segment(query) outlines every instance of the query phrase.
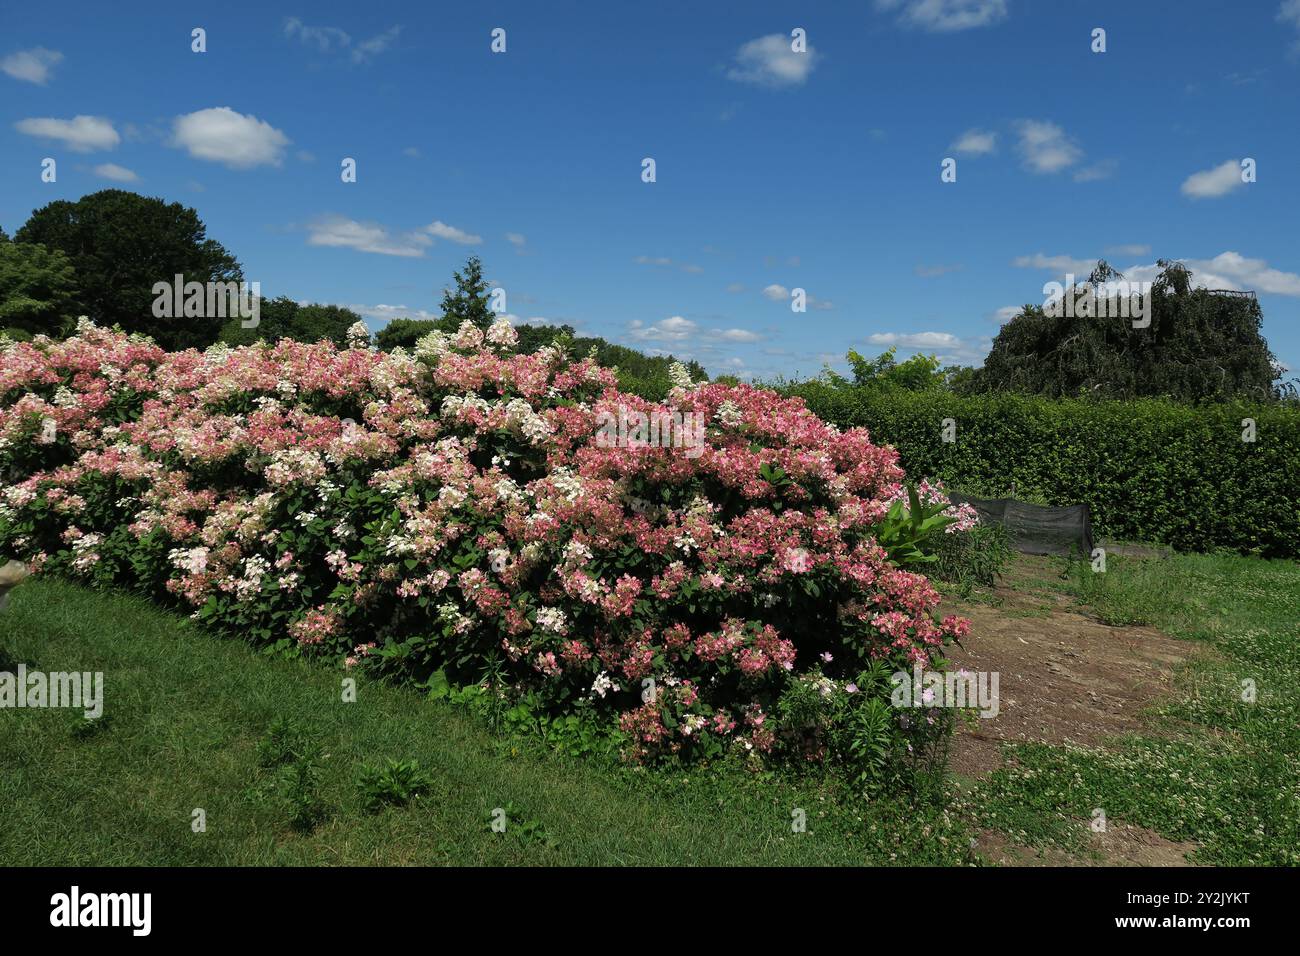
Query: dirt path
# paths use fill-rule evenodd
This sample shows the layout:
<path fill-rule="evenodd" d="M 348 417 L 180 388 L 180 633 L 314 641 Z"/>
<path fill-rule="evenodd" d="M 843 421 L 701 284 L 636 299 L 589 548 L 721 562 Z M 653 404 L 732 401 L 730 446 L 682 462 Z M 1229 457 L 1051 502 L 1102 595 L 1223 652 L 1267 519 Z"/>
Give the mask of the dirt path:
<path fill-rule="evenodd" d="M 1195 646 L 1148 627 L 1110 627 L 1075 611 L 1065 595 L 1029 590 L 1013 581 L 1016 587 L 998 587 L 993 596 L 999 607 L 955 602 L 944 608 L 972 619 L 972 632 L 964 648 L 951 647 L 949 656 L 957 667 L 999 674 L 1000 707 L 997 717 L 979 720 L 976 726 L 959 725 L 950 763 L 954 774 L 976 779 L 1002 766 L 1001 743 L 1026 741 L 1105 748 L 1121 735 L 1144 729 L 1141 712 L 1171 691 L 1174 667 L 1197 650 Z M 1089 834 L 1094 848 L 1108 865 L 1166 866 L 1187 864 L 1185 857 L 1196 845 L 1174 843 L 1149 830 L 1116 823 L 1105 834 Z M 1009 843 L 1004 835 L 989 831 L 979 836 L 980 849 L 987 859 L 1013 865 L 1089 865 L 1060 851 L 1039 852 Z"/>

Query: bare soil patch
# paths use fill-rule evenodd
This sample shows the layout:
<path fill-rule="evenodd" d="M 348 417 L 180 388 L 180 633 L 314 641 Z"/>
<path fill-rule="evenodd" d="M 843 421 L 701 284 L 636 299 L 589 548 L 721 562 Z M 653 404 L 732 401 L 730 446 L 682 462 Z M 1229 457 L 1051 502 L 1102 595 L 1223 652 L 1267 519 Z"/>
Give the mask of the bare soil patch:
<path fill-rule="evenodd" d="M 1092 858 L 1071 854 L 1058 848 L 1035 849 L 1014 843 L 1005 834 L 991 830 L 980 831 L 975 849 L 988 863 L 1006 866 L 1090 866 L 1095 865 L 1153 867 L 1191 867 L 1188 857 L 1197 847 L 1196 843 L 1171 841 L 1146 828 L 1112 823 L 1104 834 L 1089 831 L 1089 848 Z"/>
<path fill-rule="evenodd" d="M 1038 742 L 1103 748 L 1109 739 L 1142 729 L 1141 712 L 1170 690 L 1175 666 L 1195 651 L 1195 645 L 1168 636 L 1150 627 L 1111 627 L 1068 608 L 1064 595 L 1034 594 L 1000 587 L 993 593 L 1001 606 L 963 605 L 952 609 L 972 620 L 972 632 L 962 647 L 950 647 L 949 656 L 958 668 L 999 673 L 999 716 L 960 727 L 953 745 L 952 770 L 967 777 L 978 777 L 1002 765 L 998 746 L 1005 742 Z"/>
<path fill-rule="evenodd" d="M 972 630 L 963 647 L 949 647 L 949 657 L 958 668 L 999 673 L 999 716 L 958 725 L 949 765 L 955 774 L 975 779 L 1003 765 L 1000 748 L 1003 743 L 1026 742 L 1105 748 L 1118 737 L 1145 729 L 1142 713 L 1171 690 L 1175 666 L 1201 649 L 1195 644 L 1170 637 L 1150 627 L 1111 627 L 1076 611 L 1067 595 L 1033 586 L 1047 566 L 1018 560 L 1007 580 L 1012 586 L 999 586 L 989 597 L 997 607 L 955 601 L 943 609 L 972 619 Z M 1012 865 L 1105 865 L 1184 866 L 1196 844 L 1172 842 L 1149 830 L 1113 821 L 1106 833 L 1093 833 L 1082 820 L 1079 825 L 1088 832 L 1093 859 L 1079 858 L 1059 849 L 1038 850 L 1013 844 L 1004 834 L 986 830 L 977 837 L 978 850 L 988 861 Z"/>

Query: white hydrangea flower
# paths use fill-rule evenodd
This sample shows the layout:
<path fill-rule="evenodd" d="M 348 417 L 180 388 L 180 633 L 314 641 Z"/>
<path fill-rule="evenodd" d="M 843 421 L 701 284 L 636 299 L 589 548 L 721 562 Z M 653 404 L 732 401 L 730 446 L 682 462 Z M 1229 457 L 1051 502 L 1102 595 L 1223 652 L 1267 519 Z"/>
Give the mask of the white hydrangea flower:
<path fill-rule="evenodd" d="M 597 695 L 603 699 L 610 690 L 617 692 L 621 691 L 621 686 L 607 675 L 606 671 L 601 671 L 593 683 L 591 690 L 593 694 Z"/>
<path fill-rule="evenodd" d="M 542 607 L 536 612 L 536 624 L 538 628 L 562 636 L 567 632 L 568 626 L 567 617 L 562 609 Z"/>
<path fill-rule="evenodd" d="M 346 333 L 346 340 L 349 348 L 357 349 L 368 348 L 370 344 L 370 331 L 363 321 L 358 321 L 350 326 Z"/>
<path fill-rule="evenodd" d="M 716 420 L 725 427 L 732 428 L 740 427 L 744 422 L 743 412 L 737 404 L 730 400 L 726 400 L 720 404 L 715 414 Z"/>
<path fill-rule="evenodd" d="M 493 321 L 486 334 L 487 343 L 503 348 L 509 348 L 515 346 L 518 341 L 518 334 L 511 323 L 504 315 Z"/>
<path fill-rule="evenodd" d="M 461 323 L 451 343 L 457 348 L 469 350 L 476 350 L 482 346 L 484 339 L 483 332 L 472 321 L 466 320 Z"/>
<path fill-rule="evenodd" d="M 415 358 L 420 359 L 435 360 L 450 350 L 451 342 L 449 338 L 444 332 L 436 330 L 428 333 L 418 339 L 415 345 Z"/>

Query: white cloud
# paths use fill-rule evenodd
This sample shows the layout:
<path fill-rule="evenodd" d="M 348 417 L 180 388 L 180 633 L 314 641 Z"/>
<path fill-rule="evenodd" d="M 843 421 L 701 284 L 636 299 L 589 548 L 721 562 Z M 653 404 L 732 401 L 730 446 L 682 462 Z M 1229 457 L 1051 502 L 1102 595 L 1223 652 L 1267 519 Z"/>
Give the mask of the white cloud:
<path fill-rule="evenodd" d="M 964 267 L 960 264 L 938 264 L 934 265 L 917 265 L 915 268 L 915 274 L 919 277 L 938 277 L 952 272 L 959 271 Z"/>
<path fill-rule="evenodd" d="M 93 172 L 100 177 L 119 182 L 136 182 L 139 178 L 137 174 L 131 170 L 113 163 L 105 163 L 94 167 Z"/>
<path fill-rule="evenodd" d="M 790 296 L 793 290 L 776 283 L 766 286 L 762 291 L 762 296 L 774 302 L 790 302 Z M 805 290 L 805 302 L 806 306 L 815 310 L 824 311 L 833 310 L 834 303 L 820 299 Z"/>
<path fill-rule="evenodd" d="M 1225 251 L 1210 259 L 1185 259 L 1181 261 L 1193 272 L 1193 285 L 1206 288 L 1256 292 L 1300 297 L 1300 274 L 1271 268 L 1266 260 L 1245 257 L 1234 251 Z M 1095 265 L 1095 260 L 1081 259 L 1063 255 L 1049 257 L 1040 253 L 1033 256 L 1020 256 L 1011 263 L 1018 267 L 1048 270 L 1058 274 L 1072 273 L 1081 280 L 1085 279 Z M 1128 282 L 1154 281 L 1161 270 L 1156 263 L 1133 265 L 1120 270 Z M 1150 247 L 1139 245 L 1109 247 L 1106 252 L 1117 255 L 1135 255 L 1148 253 Z"/>
<path fill-rule="evenodd" d="M 934 32 L 953 32 L 990 25 L 1007 17 L 1007 0 L 876 0 L 876 9 L 886 12 L 900 11 L 898 20 L 902 25 L 919 28 Z"/>
<path fill-rule="evenodd" d="M 1108 255 L 1119 256 L 1139 256 L 1148 254 L 1152 248 L 1148 245 L 1144 244 L 1120 244 L 1107 247 L 1105 251 Z"/>
<path fill-rule="evenodd" d="M 1069 273 L 1089 275 L 1096 264 L 1096 259 L 1078 258 L 1065 255 L 1048 256 L 1040 252 L 1031 256 L 1020 256 L 1012 260 L 1012 265 L 1019 268 L 1026 268 L 1050 271 L 1061 274 Z"/>
<path fill-rule="evenodd" d="M 1188 266 L 1194 270 L 1200 269 L 1212 274 L 1224 276 L 1235 282 L 1241 289 L 1250 289 L 1260 292 L 1291 296 L 1300 296 L 1300 275 L 1271 268 L 1265 260 L 1246 258 L 1233 251 L 1226 251 L 1210 260 L 1191 260 Z"/>
<path fill-rule="evenodd" d="M 388 49 L 403 29 L 400 25 L 395 25 L 382 33 L 354 45 L 352 36 L 340 28 L 329 26 L 312 26 L 304 24 L 299 18 L 291 17 L 284 21 L 284 33 L 287 38 L 299 40 L 305 45 L 314 47 L 321 55 L 349 50 L 353 63 L 362 63 Z"/>
<path fill-rule="evenodd" d="M 62 53 L 41 47 L 36 47 L 29 50 L 19 51 L 0 59 L 0 70 L 12 78 L 44 86 L 51 77 L 53 67 L 60 63 L 64 58 Z"/>
<path fill-rule="evenodd" d="M 983 337 L 972 340 L 966 340 L 950 333 L 928 331 L 917 333 L 877 333 L 869 336 L 867 342 L 875 347 L 899 349 L 935 355 L 942 365 L 956 364 L 961 365 L 980 364 L 987 355 L 992 343 L 991 338 Z"/>
<path fill-rule="evenodd" d="M 974 156 L 985 155 L 993 152 L 996 148 L 996 132 L 974 129 L 965 130 L 951 146 L 950 149 L 959 154 Z"/>
<path fill-rule="evenodd" d="M 789 35 L 777 33 L 764 36 L 747 42 L 741 46 L 735 56 L 735 63 L 727 72 L 727 77 L 735 81 L 773 88 L 796 86 L 804 84 L 818 61 L 818 55 L 812 46 L 808 45 L 805 52 L 799 53 L 792 50 L 792 39 Z"/>
<path fill-rule="evenodd" d="M 284 32 L 287 37 L 300 39 L 304 44 L 314 46 L 320 53 L 328 53 L 335 49 L 347 47 L 351 44 L 351 36 L 341 29 L 327 26 L 317 27 L 306 25 L 297 17 L 285 19 Z"/>
<path fill-rule="evenodd" d="M 1022 312 L 1023 306 L 1005 306 L 997 309 L 990 317 L 999 324 L 1004 324 Z"/>
<path fill-rule="evenodd" d="M 482 243 L 482 236 L 468 233 L 462 230 L 439 221 L 435 221 L 424 228 L 425 232 L 437 238 L 441 238 L 464 245 L 474 245 Z"/>
<path fill-rule="evenodd" d="M 702 328 L 695 321 L 679 316 L 672 316 L 651 325 L 646 325 L 637 320 L 628 324 L 628 333 L 632 338 L 645 342 L 661 342 L 680 351 L 685 346 L 704 343 L 703 351 L 716 351 L 716 347 L 706 344 L 719 342 L 747 344 L 763 341 L 765 336 L 751 330 L 737 327 L 727 328 Z"/>
<path fill-rule="evenodd" d="M 349 304 L 347 307 L 364 316 L 381 320 L 385 322 L 400 318 L 407 318 L 421 320 L 435 320 L 441 318 L 440 314 L 436 314 L 423 309 L 413 309 L 403 305 L 393 305 L 380 303 L 375 305 L 357 304 Z"/>
<path fill-rule="evenodd" d="M 685 272 L 693 274 L 699 274 L 704 272 L 703 268 L 694 264 L 677 262 L 667 257 L 651 257 L 643 255 L 639 255 L 632 260 L 637 264 L 661 267 L 671 267 L 675 266 Z"/>
<path fill-rule="evenodd" d="M 14 124 L 16 131 L 28 135 L 59 142 L 74 152 L 87 152 L 112 149 L 118 145 L 120 138 L 111 121 L 102 117 L 79 115 L 69 120 L 52 118 L 31 118 L 18 121 Z"/>
<path fill-rule="evenodd" d="M 629 334 L 638 339 L 649 341 L 682 342 L 692 337 L 698 330 L 698 324 L 681 316 L 671 316 L 647 327 L 635 319 L 629 326 Z"/>
<path fill-rule="evenodd" d="M 1188 177 L 1181 186 L 1182 193 L 1192 198 L 1215 198 L 1223 196 L 1244 185 L 1241 176 L 1242 170 L 1239 160 L 1230 159 L 1215 167 L 1195 173 Z"/>
<path fill-rule="evenodd" d="M 1182 261 L 1193 272 L 1192 281 L 1195 287 L 1258 292 L 1296 297 L 1300 297 L 1300 275 L 1271 268 L 1265 260 L 1244 257 L 1235 251 L 1226 251 L 1210 259 L 1187 259 Z M 1126 279 L 1130 281 L 1153 281 L 1161 270 L 1157 264 L 1148 264 L 1123 270 Z"/>
<path fill-rule="evenodd" d="M 400 33 L 403 27 L 398 25 L 388 29 L 383 33 L 357 44 L 356 48 L 352 52 L 351 56 L 354 63 L 363 63 L 372 56 L 385 52 Z"/>
<path fill-rule="evenodd" d="M 779 284 L 770 284 L 762 290 L 762 296 L 774 302 L 780 302 L 788 304 L 793 301 L 790 297 L 794 291 Z M 821 299 L 804 289 L 804 303 L 806 307 L 818 311 L 829 311 L 835 308 L 833 302 Z"/>
<path fill-rule="evenodd" d="M 338 216 L 325 216 L 308 225 L 308 245 L 349 248 L 364 252 L 390 256 L 415 258 L 424 256 L 424 249 L 432 243 L 431 239 L 421 232 L 409 232 L 396 236 L 388 228 L 376 223 L 364 223 Z"/>
<path fill-rule="evenodd" d="M 764 338 L 762 335 L 751 330 L 740 328 L 729 328 L 731 329 L 716 330 L 711 336 L 724 341 L 743 343 L 751 343 L 760 341 Z"/>
<path fill-rule="evenodd" d="M 1074 164 L 1083 156 L 1082 150 L 1072 141 L 1061 127 L 1048 121 L 1024 120 L 1016 124 L 1020 139 L 1018 147 L 1026 168 L 1036 173 L 1054 173 Z"/>
<path fill-rule="evenodd" d="M 281 166 L 284 149 L 292 142 L 284 133 L 252 115 L 241 114 L 227 107 L 205 109 L 175 117 L 170 145 L 184 149 L 194 158 L 221 163 L 233 169 L 246 169 L 261 165 Z"/>
<path fill-rule="evenodd" d="M 1088 182 L 1097 181 L 1109 178 L 1114 172 L 1118 165 L 1117 160 L 1107 159 L 1092 164 L 1076 171 L 1072 177 L 1075 182 Z"/>
<path fill-rule="evenodd" d="M 1284 23 L 1290 23 L 1300 32 L 1300 0 L 1283 0 L 1277 14 L 1277 21 Z M 1300 38 L 1293 42 L 1290 52 L 1293 56 L 1300 56 Z"/>
<path fill-rule="evenodd" d="M 961 341 L 958 337 L 949 333 L 931 332 L 905 334 L 893 333 L 877 333 L 869 336 L 868 340 L 871 344 L 881 346 L 894 346 L 919 349 L 944 348 L 950 348 L 959 345 Z"/>

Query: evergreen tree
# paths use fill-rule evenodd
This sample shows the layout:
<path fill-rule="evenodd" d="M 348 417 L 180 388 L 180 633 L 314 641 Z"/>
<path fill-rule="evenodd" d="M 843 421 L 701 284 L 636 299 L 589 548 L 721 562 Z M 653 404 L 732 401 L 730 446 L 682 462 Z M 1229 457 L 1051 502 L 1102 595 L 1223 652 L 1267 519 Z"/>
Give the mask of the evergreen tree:
<path fill-rule="evenodd" d="M 489 307 L 488 286 L 483 277 L 481 260 L 476 256 L 470 256 L 463 270 L 454 272 L 455 290 L 444 289 L 441 307 L 443 318 L 440 324 L 445 330 L 454 331 L 466 319 L 485 331 L 496 318 Z"/>

